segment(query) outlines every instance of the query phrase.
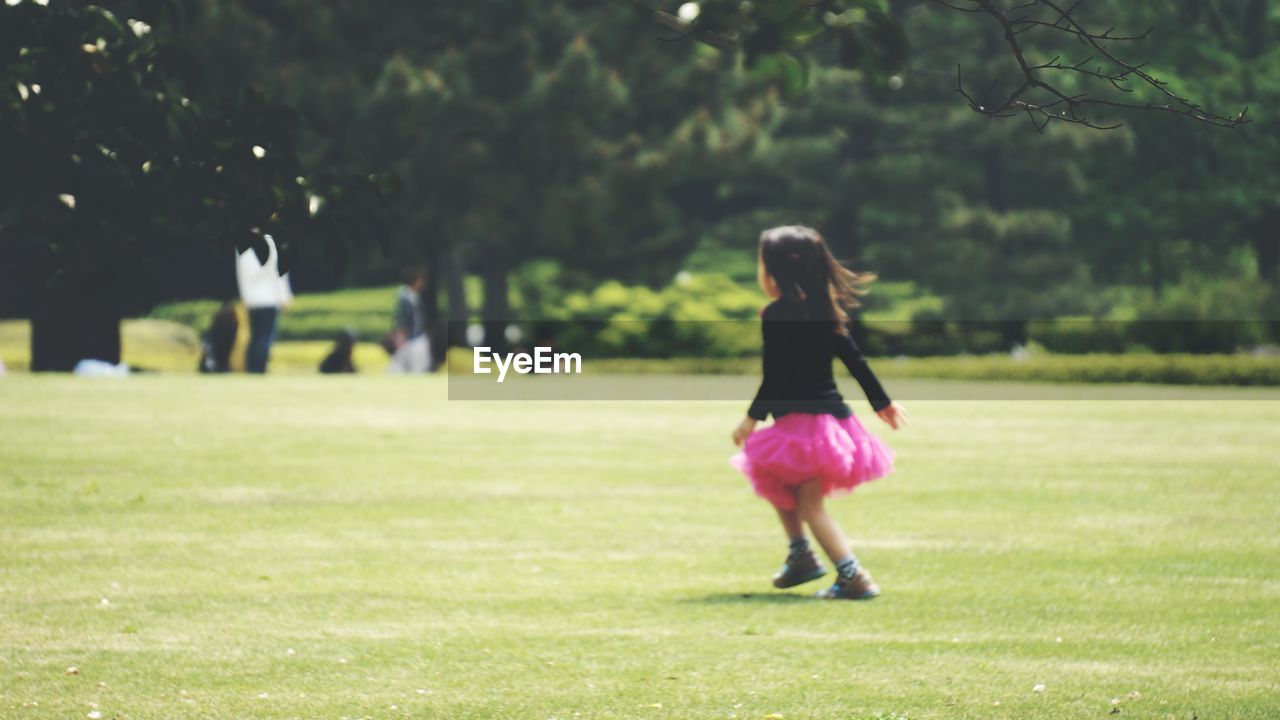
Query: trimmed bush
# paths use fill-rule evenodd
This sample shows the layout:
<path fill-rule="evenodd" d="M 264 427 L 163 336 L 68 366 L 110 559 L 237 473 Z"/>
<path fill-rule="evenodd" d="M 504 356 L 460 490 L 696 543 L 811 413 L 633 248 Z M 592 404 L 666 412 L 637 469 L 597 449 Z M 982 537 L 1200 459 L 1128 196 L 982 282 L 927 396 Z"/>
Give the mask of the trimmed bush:
<path fill-rule="evenodd" d="M 1135 354 L 1104 354 L 1032 357 L 1020 360 L 1004 355 L 881 359 L 873 363 L 876 373 L 884 378 L 1073 383 L 1127 383 L 1222 386 L 1280 387 L 1280 357 L 1242 355 L 1161 355 Z M 754 358 L 593 358 L 588 355 L 583 364 L 583 373 L 631 375 L 656 374 L 701 375 L 759 374 L 759 360 Z M 449 353 L 450 372 L 470 373 L 472 360 L 470 349 L 456 348 Z M 843 377 L 846 371 L 838 364 L 833 368 L 837 377 Z"/>
<path fill-rule="evenodd" d="M 1072 354 L 1103 353 L 1121 353 L 1131 350 L 1138 342 L 1133 335 L 1130 323 L 1086 318 L 1065 318 L 1054 320 L 1029 322 L 1027 330 L 1028 340 L 1037 343 L 1050 352 Z"/>
<path fill-rule="evenodd" d="M 1267 284 L 1256 279 L 1195 281 L 1167 289 L 1161 298 L 1148 300 L 1138 306 L 1138 322 L 1133 325 L 1134 338 L 1158 353 L 1224 353 L 1258 345 L 1270 340 L 1271 330 L 1266 321 L 1275 309 L 1277 292 Z"/>
<path fill-rule="evenodd" d="M 331 340 L 342 330 L 351 329 L 361 341 L 375 341 L 391 329 L 395 299 L 396 286 L 349 289 L 329 293 L 298 295 L 288 311 L 281 314 L 276 337 L 282 340 Z M 192 300 L 158 306 L 148 316 L 152 318 L 168 320 L 186 325 L 201 334 L 207 329 L 212 315 L 221 304 L 213 300 Z"/>
<path fill-rule="evenodd" d="M 948 322 L 930 319 L 907 322 L 886 322 L 864 323 L 857 339 L 867 354 L 878 356 L 900 356 L 923 357 L 1007 352 L 1010 348 L 1000 333 L 982 324 Z"/>
<path fill-rule="evenodd" d="M 580 292 L 567 295 L 561 307 L 548 313 L 549 321 L 525 329 L 533 338 L 594 357 L 643 358 L 688 357 L 740 357 L 758 354 L 760 343 L 758 314 L 765 301 L 758 291 L 749 290 L 720 275 L 695 275 L 684 273 L 671 285 L 658 291 L 643 286 L 629 287 L 613 281 L 607 282 L 588 293 Z"/>
<path fill-rule="evenodd" d="M 1004 356 L 929 358 L 883 361 L 876 365 L 876 370 L 887 377 L 1080 383 L 1144 383 L 1190 385 L 1261 386 L 1280 386 L 1280 358 L 1248 355 L 1135 354 L 1105 354 L 1042 356 L 1019 360 Z"/>

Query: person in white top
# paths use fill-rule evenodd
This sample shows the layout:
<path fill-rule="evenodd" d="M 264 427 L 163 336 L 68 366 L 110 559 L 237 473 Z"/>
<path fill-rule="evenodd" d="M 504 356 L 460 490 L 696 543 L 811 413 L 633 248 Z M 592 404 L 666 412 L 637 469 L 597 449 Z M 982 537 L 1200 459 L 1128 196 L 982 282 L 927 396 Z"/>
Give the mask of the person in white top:
<path fill-rule="evenodd" d="M 261 263 L 252 248 L 237 255 L 237 278 L 241 300 L 249 310 L 250 340 L 246 350 L 245 367 L 249 373 L 265 373 L 269 360 L 270 349 L 273 342 L 279 312 L 291 304 L 293 297 L 288 273 L 282 276 L 279 271 L 277 248 L 271 235 L 263 235 L 269 250 L 266 262 Z"/>

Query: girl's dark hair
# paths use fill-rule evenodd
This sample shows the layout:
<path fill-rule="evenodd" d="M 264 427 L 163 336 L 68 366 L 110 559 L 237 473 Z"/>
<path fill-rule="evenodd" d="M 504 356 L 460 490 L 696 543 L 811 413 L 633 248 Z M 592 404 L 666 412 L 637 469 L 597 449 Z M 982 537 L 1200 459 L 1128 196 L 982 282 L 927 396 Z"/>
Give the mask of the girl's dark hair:
<path fill-rule="evenodd" d="M 803 226 L 782 226 L 765 230 L 760 236 L 760 256 L 766 270 L 778 285 L 782 296 L 804 306 L 807 320 L 832 322 L 834 332 L 848 334 L 849 311 L 859 306 L 858 297 L 866 293 L 864 286 L 875 279 L 875 274 L 854 272 L 835 259 L 821 235 L 816 230 Z"/>

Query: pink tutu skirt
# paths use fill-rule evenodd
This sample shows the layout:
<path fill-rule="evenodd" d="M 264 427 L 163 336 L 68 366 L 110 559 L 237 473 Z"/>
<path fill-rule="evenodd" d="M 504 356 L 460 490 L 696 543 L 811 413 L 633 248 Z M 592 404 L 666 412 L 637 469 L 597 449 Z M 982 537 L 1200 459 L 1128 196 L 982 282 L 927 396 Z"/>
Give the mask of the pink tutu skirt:
<path fill-rule="evenodd" d="M 757 494 L 783 511 L 796 508 L 794 492 L 796 486 L 812 478 L 820 479 L 824 496 L 835 496 L 848 493 L 860 484 L 885 476 L 892 471 L 894 453 L 876 437 L 868 432 L 854 416 L 841 419 L 829 414 L 790 413 L 774 420 L 772 425 L 753 433 L 746 441 L 743 450 L 731 458 L 731 464 L 747 476 Z"/>

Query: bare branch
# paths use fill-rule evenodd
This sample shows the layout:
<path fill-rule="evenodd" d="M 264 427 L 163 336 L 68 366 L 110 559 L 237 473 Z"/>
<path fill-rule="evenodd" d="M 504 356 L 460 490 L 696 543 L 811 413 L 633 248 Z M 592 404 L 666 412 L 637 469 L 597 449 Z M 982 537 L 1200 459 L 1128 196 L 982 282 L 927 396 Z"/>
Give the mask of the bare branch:
<path fill-rule="evenodd" d="M 678 33 L 677 37 L 669 38 L 661 38 L 665 41 L 678 41 L 687 38 L 691 38 L 721 50 L 734 49 L 737 45 L 737 40 L 725 34 L 699 27 L 696 23 L 687 22 L 670 13 L 649 8 L 644 2 L 638 2 L 642 8 L 651 12 L 656 23 L 661 26 Z"/>
<path fill-rule="evenodd" d="M 1002 118 L 1025 114 L 1041 133 L 1054 121 L 1100 129 L 1120 128 L 1120 122 L 1095 118 L 1093 113 L 1100 110 L 1143 111 L 1182 116 L 1214 126 L 1230 128 L 1249 122 L 1247 107 L 1233 116 L 1213 112 L 1191 99 L 1175 93 L 1167 82 L 1150 73 L 1148 62 L 1128 62 L 1112 49 L 1113 44 L 1138 42 L 1151 36 L 1152 27 L 1138 35 L 1118 33 L 1113 26 L 1101 31 L 1086 28 L 1075 15 L 1087 0 L 1023 0 L 1004 10 L 993 0 L 932 0 L 937 4 L 954 11 L 987 16 L 998 24 L 1006 44 L 1018 68 L 1019 82 L 1001 97 L 993 97 L 999 85 L 995 80 L 979 97 L 965 86 L 963 70 L 957 67 L 957 90 L 975 112 Z M 690 39 L 724 50 L 737 49 L 742 43 L 737 22 L 730 22 L 724 27 L 713 27 L 698 21 L 688 22 L 670 13 L 654 9 L 644 0 L 625 0 L 651 14 L 657 24 L 677 34 L 666 41 Z M 1032 62 L 1027 59 L 1025 40 L 1033 35 L 1072 39 L 1083 45 L 1085 58 L 1079 61 L 1065 60 L 1060 53 L 1045 62 Z M 1089 89 L 1068 92 L 1054 80 L 1071 74 L 1105 92 L 1099 96 Z M 1124 99 L 1143 89 L 1160 95 L 1159 103 Z M 805 7 L 818 12 L 827 4 L 816 0 Z"/>
<path fill-rule="evenodd" d="M 1148 62 L 1130 63 L 1111 50 L 1110 43 L 1138 41 L 1149 37 L 1151 28 L 1139 35 L 1116 34 L 1115 27 L 1098 32 L 1085 28 L 1074 14 L 1086 0 L 1075 0 L 1066 6 L 1059 0 L 1029 0 L 1004 11 L 991 0 L 965 0 L 966 4 L 958 4 L 953 0 L 933 0 L 939 4 L 954 10 L 987 15 L 999 25 L 1006 43 L 1019 68 L 1021 82 L 999 102 L 990 102 L 988 91 L 979 103 L 965 87 L 962 70 L 957 69 L 957 90 L 975 111 L 994 117 L 1007 117 L 1017 112 L 1025 113 L 1039 132 L 1055 121 L 1076 124 L 1096 129 L 1115 129 L 1122 123 L 1096 121 L 1090 111 L 1097 108 L 1148 111 L 1184 116 L 1214 126 L 1231 128 L 1249 122 L 1246 108 L 1234 116 L 1218 114 L 1172 91 L 1167 83 L 1147 71 Z M 1097 97 L 1087 92 L 1068 94 L 1047 79 L 1051 73 L 1069 73 L 1106 82 L 1112 89 L 1122 94 L 1135 93 L 1130 80 L 1160 93 L 1167 102 L 1163 104 L 1125 101 L 1117 98 Z M 1030 63 L 1026 57 L 1022 36 L 1034 30 L 1056 33 L 1078 40 L 1092 54 L 1078 62 L 1063 62 L 1060 54 L 1042 63 Z"/>

